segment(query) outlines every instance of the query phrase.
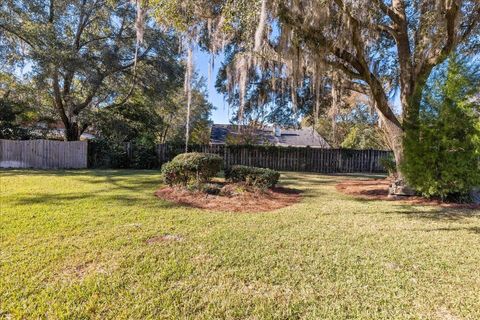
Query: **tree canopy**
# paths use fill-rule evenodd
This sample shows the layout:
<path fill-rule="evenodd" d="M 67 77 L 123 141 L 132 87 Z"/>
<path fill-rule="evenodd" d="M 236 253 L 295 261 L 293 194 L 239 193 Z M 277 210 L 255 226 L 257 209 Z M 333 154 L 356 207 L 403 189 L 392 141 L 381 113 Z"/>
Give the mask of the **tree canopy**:
<path fill-rule="evenodd" d="M 227 72 L 228 91 L 238 95 L 239 106 L 242 110 L 247 104 L 249 93 L 248 86 L 249 80 L 266 71 L 274 73 L 272 88 L 278 89 L 272 94 L 285 94 L 285 88 L 289 88 L 292 106 L 296 107 L 298 90 L 307 83 L 312 90 L 315 101 L 315 108 L 319 111 L 323 94 L 331 95 L 332 109 L 337 109 L 343 92 L 355 91 L 369 96 L 379 116 L 398 163 L 403 162 L 403 143 L 405 135 L 414 135 L 418 125 L 420 103 L 424 87 L 434 67 L 442 63 L 452 52 L 457 51 L 467 55 L 478 54 L 480 39 L 479 34 L 480 2 L 471 0 L 426 0 L 422 1 L 394 0 L 390 1 L 312 0 L 258 0 L 254 1 L 236 0 L 196 1 L 153 0 L 149 3 L 155 11 L 158 21 L 182 31 L 188 39 L 198 39 L 202 46 L 214 53 L 228 46 L 235 46 L 235 57 L 231 59 Z M 400 110 L 396 110 L 390 101 L 394 94 L 400 95 Z"/>
<path fill-rule="evenodd" d="M 37 103 L 49 107 L 64 124 L 66 131 L 66 140 L 77 140 L 85 129 L 95 121 L 93 114 L 95 110 L 123 105 L 134 95 L 148 96 L 150 100 L 163 101 L 170 94 L 174 95 L 183 84 L 182 76 L 184 68 L 178 48 L 178 39 L 174 33 L 164 32 L 151 18 L 145 17 L 141 41 L 138 41 L 138 14 L 136 6 L 130 1 L 77 0 L 73 1 L 59 0 L 6 0 L 0 6 L 0 54 L 4 62 L 1 67 L 2 74 L 22 75 L 23 79 L 16 79 L 21 83 L 28 82 L 36 91 Z"/>

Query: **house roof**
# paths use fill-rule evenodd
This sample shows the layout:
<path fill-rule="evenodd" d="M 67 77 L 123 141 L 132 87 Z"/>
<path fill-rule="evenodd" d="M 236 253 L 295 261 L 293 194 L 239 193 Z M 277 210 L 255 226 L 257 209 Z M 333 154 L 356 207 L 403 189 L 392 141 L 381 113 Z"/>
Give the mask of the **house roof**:
<path fill-rule="evenodd" d="M 258 145 L 266 144 L 270 144 L 278 146 L 294 146 L 305 147 L 307 146 L 321 148 L 331 148 L 324 138 L 315 130 L 311 127 L 297 129 L 281 128 L 281 135 L 277 137 L 274 133 L 274 127 L 266 127 L 254 129 L 254 135 L 258 137 L 257 142 Z M 211 129 L 210 144 L 225 144 L 227 140 L 227 135 L 238 135 L 247 129 L 247 126 L 230 125 L 222 124 L 214 124 Z"/>

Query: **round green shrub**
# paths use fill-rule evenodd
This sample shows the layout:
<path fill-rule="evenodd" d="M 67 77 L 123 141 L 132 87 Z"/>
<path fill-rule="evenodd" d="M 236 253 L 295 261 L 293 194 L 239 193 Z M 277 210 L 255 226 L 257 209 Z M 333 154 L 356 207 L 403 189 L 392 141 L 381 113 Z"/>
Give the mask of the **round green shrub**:
<path fill-rule="evenodd" d="M 262 189 L 272 188 L 277 184 L 280 177 L 280 173 L 276 171 L 270 169 L 237 165 L 233 166 L 225 170 L 225 178 L 230 181 L 235 182 L 244 182 L 248 185 L 254 187 Z"/>
<path fill-rule="evenodd" d="M 206 182 L 217 174 L 221 169 L 223 162 L 223 158 L 215 154 L 201 153 L 193 152 L 195 153 L 184 153 L 177 156 L 171 161 L 163 165 L 161 170 L 164 182 L 170 186 L 177 185 L 186 186 L 190 184 L 201 184 Z"/>

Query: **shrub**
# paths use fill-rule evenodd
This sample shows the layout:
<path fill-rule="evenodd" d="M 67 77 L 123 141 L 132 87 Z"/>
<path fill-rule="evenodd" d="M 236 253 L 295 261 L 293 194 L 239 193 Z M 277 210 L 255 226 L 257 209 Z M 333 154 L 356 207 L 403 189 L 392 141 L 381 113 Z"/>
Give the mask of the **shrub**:
<path fill-rule="evenodd" d="M 397 172 L 396 162 L 392 155 L 388 157 L 382 158 L 380 160 L 381 167 L 382 165 L 385 170 L 386 170 L 389 175 L 395 175 Z"/>
<path fill-rule="evenodd" d="M 220 171 L 224 160 L 219 156 L 214 154 L 200 153 L 184 153 L 177 156 L 171 161 L 163 165 L 161 171 L 163 176 L 164 182 L 170 186 L 177 185 L 186 186 L 190 184 L 196 184 L 198 185 L 206 182 Z"/>
<path fill-rule="evenodd" d="M 158 168 L 159 163 L 155 144 L 139 140 L 130 143 L 124 142 L 119 142 L 102 138 L 90 141 L 88 145 L 89 150 L 88 155 L 89 167 L 94 168 L 123 168 L 146 169 L 151 169 Z"/>
<path fill-rule="evenodd" d="M 225 170 L 225 178 L 233 182 L 244 182 L 248 185 L 254 187 L 265 189 L 273 187 L 276 185 L 280 177 L 280 173 L 276 171 L 269 169 L 253 167 L 236 165 Z"/>
<path fill-rule="evenodd" d="M 480 184 L 480 169 L 478 163 L 478 137 L 480 137 L 480 128 L 478 116 L 475 111 L 480 105 L 469 97 L 477 91 L 478 81 L 471 77 L 466 67 L 458 63 L 455 59 L 450 59 L 448 67 L 448 72 L 442 76 L 440 81 L 435 82 L 422 103 L 418 128 L 405 142 L 405 160 L 402 164 L 402 171 L 408 183 L 425 197 L 439 197 L 445 200 L 468 201 L 470 189 Z"/>
<path fill-rule="evenodd" d="M 156 144 L 146 141 L 139 140 L 132 144 L 132 150 L 130 167 L 137 169 L 150 169 L 159 167 L 159 161 L 158 156 L 156 150 Z"/>

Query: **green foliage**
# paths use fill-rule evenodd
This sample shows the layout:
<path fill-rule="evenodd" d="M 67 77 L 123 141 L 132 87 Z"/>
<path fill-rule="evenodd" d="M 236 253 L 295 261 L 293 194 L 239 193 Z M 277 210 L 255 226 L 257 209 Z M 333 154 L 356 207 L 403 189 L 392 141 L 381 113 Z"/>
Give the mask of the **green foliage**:
<path fill-rule="evenodd" d="M 91 162 L 97 167 L 126 168 L 153 169 L 159 166 L 156 150 L 156 144 L 168 142 L 183 142 L 185 133 L 185 104 L 183 91 L 178 90 L 165 97 L 154 98 L 155 96 L 137 94 L 132 97 L 131 101 L 123 105 L 104 108 L 98 111 L 92 121 L 100 138 L 95 142 L 96 146 L 92 152 Z M 204 144 L 209 142 L 209 118 L 212 105 L 207 101 L 199 82 L 194 89 L 192 102 L 191 119 L 191 142 Z M 126 146 L 131 142 L 131 147 L 127 150 Z"/>
<path fill-rule="evenodd" d="M 385 169 L 388 173 L 390 175 L 395 175 L 397 172 L 397 167 L 396 162 L 393 156 L 389 156 L 391 157 L 387 157 L 380 159 L 380 163 Z"/>
<path fill-rule="evenodd" d="M 378 128 L 374 126 L 362 125 L 354 125 L 350 130 L 341 144 L 341 148 L 358 149 L 375 149 L 377 150 L 386 149 L 386 145 L 383 137 L 381 133 Z"/>
<path fill-rule="evenodd" d="M 350 102 L 344 105 L 338 112 L 333 122 L 330 116 L 323 116 L 315 120 L 308 118 L 303 121 L 315 125 L 316 129 L 328 142 L 333 148 L 364 149 L 389 150 L 390 148 L 386 142 L 384 133 L 378 125 L 379 121 L 378 113 L 372 112 L 367 102 L 354 95 L 345 97 Z"/>
<path fill-rule="evenodd" d="M 128 0 L 109 1 L 98 3 L 94 1 L 70 1 L 64 0 L 44 1 L 16 0 L 0 6 L 1 33 L 0 38 L 0 58 L 2 51 L 5 56 L 5 63 L 0 68 L 21 74 L 21 83 L 31 85 L 35 102 L 45 104 L 65 126 L 67 140 L 78 140 L 82 132 L 90 126 L 95 126 L 96 111 L 107 107 L 121 105 L 135 94 L 149 97 L 153 101 L 165 101 L 183 85 L 182 77 L 184 72 L 178 51 L 178 40 L 173 32 L 163 32 L 150 16 L 146 17 L 144 37 L 145 43 L 136 49 L 136 32 L 135 28 L 136 12 L 135 5 Z M 31 65 L 30 72 L 21 72 L 24 64 Z M 3 48 L 13 48 L 5 53 Z M 138 48 L 138 55 L 134 54 Z"/>
<path fill-rule="evenodd" d="M 441 75 L 441 81 L 437 81 L 433 84 L 424 100 L 421 111 L 418 130 L 414 136 L 405 140 L 405 160 L 401 169 L 410 185 L 426 197 L 438 196 L 443 199 L 451 199 L 460 200 L 465 199 L 472 187 L 480 184 L 479 151 L 479 138 L 480 134 L 479 119 L 475 112 L 479 106 L 472 97 L 478 90 L 479 79 L 478 75 L 467 70 L 467 66 L 453 57 L 449 62 L 446 75 Z"/>
<path fill-rule="evenodd" d="M 225 178 L 233 182 L 244 182 L 248 185 L 254 187 L 262 189 L 272 188 L 277 184 L 280 177 L 280 173 L 276 171 L 270 169 L 237 165 L 233 166 L 225 170 Z"/>
<path fill-rule="evenodd" d="M 229 146 L 255 146 L 260 145 L 267 146 L 271 145 L 271 143 L 266 136 L 263 135 L 260 131 L 261 125 L 256 123 L 252 123 L 248 125 L 240 127 L 239 130 L 235 129 L 227 134 L 225 143 Z"/>
<path fill-rule="evenodd" d="M 93 141 L 89 141 L 88 147 L 89 147 L 88 154 L 89 168 L 130 168 L 130 163 L 127 151 L 125 144 L 113 143 L 104 139 L 97 139 Z"/>
<path fill-rule="evenodd" d="M 158 157 L 156 151 L 156 145 L 148 141 L 138 139 L 130 143 L 126 142 L 119 142 L 103 139 L 97 139 L 89 142 L 89 151 L 88 155 L 90 168 L 123 168 L 146 169 L 155 169 L 159 167 Z"/>
<path fill-rule="evenodd" d="M 177 185 L 186 186 L 191 184 L 200 185 L 206 182 L 220 171 L 223 163 L 223 158 L 215 154 L 201 153 L 194 152 L 192 153 L 184 153 L 177 156 L 171 161 L 163 165 L 161 171 L 164 181 L 164 182 L 170 186 Z"/>
<path fill-rule="evenodd" d="M 212 104 L 208 102 L 206 88 L 204 79 L 200 77 L 193 82 L 192 102 L 190 114 L 190 144 L 208 144 L 210 141 L 210 127 L 212 123 L 210 119 L 211 112 L 215 109 Z M 174 107 L 170 107 L 168 110 L 160 109 L 160 113 L 164 119 L 165 123 L 161 138 L 161 143 L 169 142 L 185 144 L 186 119 L 187 115 L 186 103 L 186 98 L 182 87 L 172 98 L 172 103 Z"/>
<path fill-rule="evenodd" d="M 36 138 L 40 138 L 40 135 L 36 134 L 30 130 L 22 126 L 22 120 L 29 120 L 24 118 L 29 112 L 25 105 L 18 103 L 13 102 L 6 99 L 0 99 L 0 139 L 13 139 L 26 140 Z"/>
<path fill-rule="evenodd" d="M 92 121 L 95 125 L 95 127 L 101 137 L 109 142 L 118 144 L 126 142 L 135 141 L 149 142 L 153 143 L 157 141 L 157 136 L 161 133 L 164 128 L 164 120 L 159 110 L 162 107 L 153 103 L 147 98 L 136 94 L 127 104 L 114 107 L 109 107 L 99 110 Z"/>

